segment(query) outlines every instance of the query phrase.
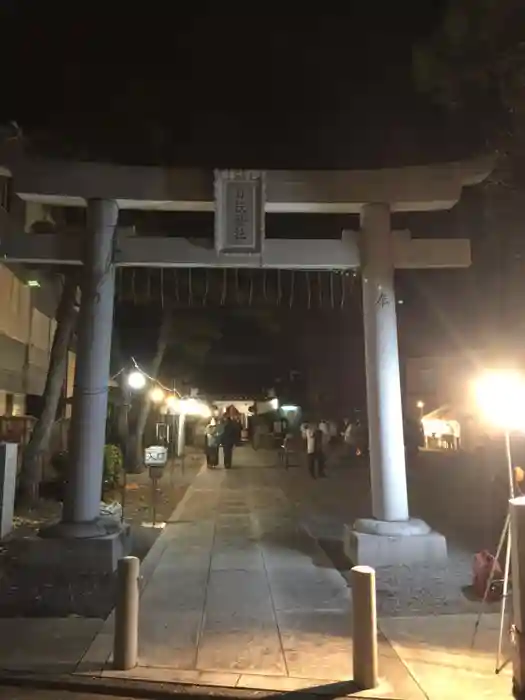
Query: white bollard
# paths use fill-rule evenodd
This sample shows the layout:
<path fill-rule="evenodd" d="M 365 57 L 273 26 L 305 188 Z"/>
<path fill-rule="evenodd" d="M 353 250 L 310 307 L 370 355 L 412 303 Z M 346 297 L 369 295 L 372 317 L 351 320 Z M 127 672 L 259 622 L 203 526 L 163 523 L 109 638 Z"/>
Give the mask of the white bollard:
<path fill-rule="evenodd" d="M 0 444 L 0 539 L 2 539 L 12 531 L 13 527 L 14 504 L 15 502 L 18 455 L 18 445 L 14 443 L 6 443 L 4 442 Z"/>
<path fill-rule="evenodd" d="M 375 571 L 372 567 L 364 566 L 354 566 L 351 571 L 352 577 L 351 581 L 352 587 L 353 615 L 353 680 L 360 689 L 371 689 L 378 685 L 377 621 Z"/>
<path fill-rule="evenodd" d="M 138 625 L 139 603 L 139 582 L 140 560 L 136 557 L 128 556 L 118 560 L 117 581 L 117 595 L 115 613 L 115 626 L 113 660 L 114 668 L 118 670 L 128 670 L 133 668 L 137 665 L 138 649 Z"/>

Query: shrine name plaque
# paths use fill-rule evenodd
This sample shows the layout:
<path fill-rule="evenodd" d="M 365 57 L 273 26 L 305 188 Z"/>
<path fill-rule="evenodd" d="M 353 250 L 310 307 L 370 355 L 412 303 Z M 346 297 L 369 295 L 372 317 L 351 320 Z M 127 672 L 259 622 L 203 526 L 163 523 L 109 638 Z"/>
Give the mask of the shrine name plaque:
<path fill-rule="evenodd" d="M 265 213 L 265 190 L 264 173 L 260 171 L 246 170 L 216 170 L 215 175 L 215 246 L 218 253 L 229 254 L 261 254 L 264 237 Z"/>

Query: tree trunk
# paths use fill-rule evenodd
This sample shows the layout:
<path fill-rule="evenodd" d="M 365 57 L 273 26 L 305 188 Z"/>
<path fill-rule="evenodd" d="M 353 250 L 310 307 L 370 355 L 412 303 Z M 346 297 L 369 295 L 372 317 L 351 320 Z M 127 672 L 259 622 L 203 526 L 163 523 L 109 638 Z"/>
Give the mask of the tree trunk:
<path fill-rule="evenodd" d="M 150 393 L 146 391 L 141 398 L 141 404 L 135 428 L 135 432 L 131 442 L 129 472 L 138 473 L 142 470 L 144 462 L 143 455 L 143 438 L 151 406 Z M 156 352 L 150 367 L 150 375 L 153 379 L 157 378 L 165 353 L 169 344 L 173 320 L 173 311 L 172 307 L 168 305 L 164 310 L 157 345 Z"/>
<path fill-rule="evenodd" d="M 131 392 L 129 387 L 126 382 L 126 378 L 119 377 L 118 380 L 120 391 L 120 403 L 117 410 L 117 428 L 118 444 L 122 453 L 124 464 L 124 468 L 129 471 L 128 466 L 132 461 L 130 455 L 129 413 L 131 405 Z"/>
<path fill-rule="evenodd" d="M 48 449 L 66 374 L 69 348 L 75 325 L 77 315 L 76 306 L 76 296 L 78 284 L 77 271 L 73 271 L 65 276 L 61 297 L 57 310 L 56 321 L 57 325 L 54 334 L 44 392 L 42 411 L 40 417 L 35 424 L 31 437 L 24 451 L 20 475 L 21 491 L 22 498 L 32 501 L 37 500 L 41 476 L 41 459 Z"/>
<path fill-rule="evenodd" d="M 113 436 L 122 452 L 125 466 L 129 460 L 128 454 L 129 450 L 129 432 L 128 417 L 131 401 L 131 394 L 130 389 L 127 383 L 127 377 L 125 372 L 121 371 L 125 365 L 124 355 L 122 349 L 117 329 L 113 328 L 113 333 L 111 351 L 111 373 L 114 374 L 118 372 L 116 379 L 120 392 L 120 400 L 116 408 L 116 415 L 115 436 Z"/>

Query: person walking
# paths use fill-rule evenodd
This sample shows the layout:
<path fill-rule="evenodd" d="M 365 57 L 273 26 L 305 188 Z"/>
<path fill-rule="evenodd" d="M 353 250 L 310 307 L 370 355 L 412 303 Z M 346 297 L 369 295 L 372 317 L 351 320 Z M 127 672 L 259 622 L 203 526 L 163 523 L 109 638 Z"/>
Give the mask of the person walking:
<path fill-rule="evenodd" d="M 252 446 L 254 450 L 259 450 L 262 444 L 263 427 L 261 423 L 261 418 L 258 416 L 254 416 L 253 429 Z"/>
<path fill-rule="evenodd" d="M 305 432 L 306 442 L 308 467 L 310 474 L 313 479 L 322 478 L 326 477 L 325 467 L 326 459 L 324 447 L 324 433 L 320 428 L 318 423 L 310 423 L 306 428 Z"/>
<path fill-rule="evenodd" d="M 225 469 L 232 469 L 233 454 L 234 448 L 239 443 L 240 433 L 240 427 L 237 421 L 233 418 L 231 414 L 227 414 L 222 424 L 222 428 L 221 443 L 223 450 L 224 465 Z"/>
<path fill-rule="evenodd" d="M 216 419 L 212 417 L 209 424 L 207 426 L 205 432 L 205 451 L 208 468 L 216 468 L 219 463 L 219 446 L 221 441 L 222 429 L 221 424 Z"/>

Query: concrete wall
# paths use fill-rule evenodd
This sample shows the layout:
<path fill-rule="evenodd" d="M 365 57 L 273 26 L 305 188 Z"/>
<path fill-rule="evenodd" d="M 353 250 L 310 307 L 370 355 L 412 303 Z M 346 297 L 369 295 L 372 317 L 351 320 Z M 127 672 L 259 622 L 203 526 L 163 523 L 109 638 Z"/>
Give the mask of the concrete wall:
<path fill-rule="evenodd" d="M 0 265 L 0 297 L 5 301 L 0 307 L 0 389 L 12 393 L 21 393 L 42 394 L 49 361 L 49 355 L 56 323 L 34 306 L 34 291 L 28 287 L 7 267 Z"/>

